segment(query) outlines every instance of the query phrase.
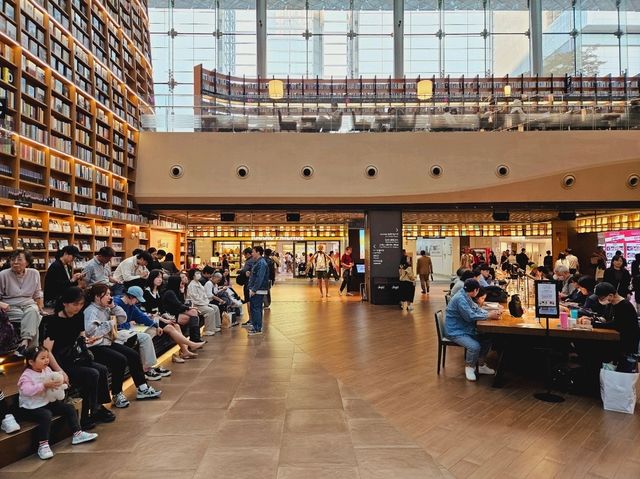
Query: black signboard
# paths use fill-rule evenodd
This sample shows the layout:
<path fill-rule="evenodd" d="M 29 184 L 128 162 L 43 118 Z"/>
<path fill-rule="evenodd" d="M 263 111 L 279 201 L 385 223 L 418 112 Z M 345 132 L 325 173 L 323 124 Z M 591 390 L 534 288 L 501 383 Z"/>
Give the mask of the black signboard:
<path fill-rule="evenodd" d="M 20 200 L 16 200 L 15 203 L 16 206 L 31 208 L 32 206 L 32 202 Z"/>
<path fill-rule="evenodd" d="M 399 266 L 401 258 L 402 240 L 402 213 L 399 211 L 370 211 L 367 215 L 367 223 L 369 230 L 370 252 L 370 276 L 381 278 L 397 278 Z"/>

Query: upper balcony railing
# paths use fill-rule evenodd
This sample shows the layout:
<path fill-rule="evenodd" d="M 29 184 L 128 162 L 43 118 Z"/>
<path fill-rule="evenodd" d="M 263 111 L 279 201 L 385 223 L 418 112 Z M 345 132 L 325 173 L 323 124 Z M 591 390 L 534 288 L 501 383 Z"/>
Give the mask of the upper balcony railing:
<path fill-rule="evenodd" d="M 640 77 L 523 77 L 485 78 L 375 79 L 280 79 L 248 79 L 224 75 L 196 66 L 195 71 L 195 106 L 156 107 L 154 113 L 143 117 L 143 129 L 161 131 L 199 131 L 228 132 L 277 131 L 331 133 L 418 131 L 500 131 L 640 129 Z"/>

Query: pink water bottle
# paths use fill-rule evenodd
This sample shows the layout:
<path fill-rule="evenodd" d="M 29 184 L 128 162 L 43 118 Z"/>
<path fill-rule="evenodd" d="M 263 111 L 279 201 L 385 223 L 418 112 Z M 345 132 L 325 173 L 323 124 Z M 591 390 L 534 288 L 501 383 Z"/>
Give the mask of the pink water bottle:
<path fill-rule="evenodd" d="M 560 314 L 560 325 L 562 329 L 568 329 L 569 325 L 568 317 L 568 313 L 564 311 L 561 311 Z"/>

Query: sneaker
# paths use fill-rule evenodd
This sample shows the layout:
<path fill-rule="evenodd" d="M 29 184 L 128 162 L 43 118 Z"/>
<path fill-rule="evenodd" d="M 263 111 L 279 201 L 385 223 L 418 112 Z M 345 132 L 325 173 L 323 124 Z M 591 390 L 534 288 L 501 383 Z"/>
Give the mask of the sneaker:
<path fill-rule="evenodd" d="M 114 406 L 117 408 L 124 408 L 128 407 L 130 403 L 122 391 L 114 397 L 112 401 Z"/>
<path fill-rule="evenodd" d="M 15 419 L 13 415 L 7 414 L 2 421 L 1 426 L 1 430 L 8 434 L 16 432 L 20 430 L 20 426 Z"/>
<path fill-rule="evenodd" d="M 252 325 L 250 320 L 249 320 L 245 322 L 240 326 L 245 327 L 251 327 Z"/>
<path fill-rule="evenodd" d="M 421 293 L 422 294 L 426 294 L 426 290 L 422 290 Z"/>
<path fill-rule="evenodd" d="M 25 356 L 26 350 L 27 350 L 27 346 L 25 345 L 20 345 L 14 353 L 15 356 L 20 358 Z"/>
<path fill-rule="evenodd" d="M 235 320 L 231 323 L 231 327 L 239 326 L 240 324 L 240 322 L 236 320 Z"/>
<path fill-rule="evenodd" d="M 72 445 L 75 445 L 95 440 L 98 436 L 98 434 L 96 433 L 89 433 L 84 431 L 80 431 L 78 434 L 74 434 L 72 438 Z"/>
<path fill-rule="evenodd" d="M 162 379 L 162 376 L 157 372 L 153 369 L 149 369 L 145 374 L 145 378 L 149 381 L 158 381 Z"/>
<path fill-rule="evenodd" d="M 485 365 L 481 365 L 478 369 L 479 374 L 486 375 L 495 375 L 495 370 Z"/>
<path fill-rule="evenodd" d="M 91 418 L 93 421 L 101 423 L 109 423 L 115 421 L 116 417 L 114 413 L 109 410 L 102 405 L 99 405 L 97 409 L 92 413 Z"/>
<path fill-rule="evenodd" d="M 253 336 L 254 335 L 261 335 L 262 333 L 262 331 L 252 330 L 250 330 L 248 334 Z"/>
<path fill-rule="evenodd" d="M 217 332 L 221 332 L 221 328 L 220 327 L 216 327 L 214 331 L 217 333 Z"/>
<path fill-rule="evenodd" d="M 265 306 L 264 305 L 263 310 L 269 310 L 270 308 L 270 306 Z"/>
<path fill-rule="evenodd" d="M 162 367 L 157 367 L 153 369 L 155 370 L 154 371 L 161 375 L 159 376 L 166 377 L 171 376 L 172 372 L 171 370 L 166 369 Z"/>
<path fill-rule="evenodd" d="M 214 331 L 206 331 L 202 334 L 205 336 L 213 336 L 217 333 Z"/>
<path fill-rule="evenodd" d="M 136 397 L 138 400 L 151 399 L 157 398 L 161 396 L 162 391 L 157 391 L 150 386 L 146 386 L 148 387 L 144 391 L 139 388 L 137 388 L 137 392 Z"/>
<path fill-rule="evenodd" d="M 414 308 L 413 304 L 409 304 L 407 308 L 408 311 L 413 311 L 414 309 Z"/>
<path fill-rule="evenodd" d="M 40 459 L 45 460 L 52 458 L 54 455 L 48 443 L 39 446 L 37 452 Z"/>
<path fill-rule="evenodd" d="M 465 370 L 466 379 L 470 381 L 475 381 L 477 380 L 475 372 L 475 369 L 476 368 L 467 366 L 466 365 Z"/>
<path fill-rule="evenodd" d="M 343 292 L 341 291 L 339 291 L 339 296 L 342 296 Z"/>

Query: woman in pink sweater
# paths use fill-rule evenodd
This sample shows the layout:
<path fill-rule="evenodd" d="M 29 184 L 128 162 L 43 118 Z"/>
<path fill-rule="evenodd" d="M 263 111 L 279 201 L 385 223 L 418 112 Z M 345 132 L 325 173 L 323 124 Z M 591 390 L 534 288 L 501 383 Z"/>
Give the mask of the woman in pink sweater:
<path fill-rule="evenodd" d="M 49 351 L 43 347 L 28 348 L 25 354 L 26 367 L 18 382 L 19 394 L 20 417 L 26 420 L 32 420 L 38 424 L 37 432 L 38 440 L 38 456 L 42 459 L 48 459 L 54 456 L 49 444 L 50 425 L 53 415 L 61 415 L 65 417 L 70 428 L 73 432 L 72 443 L 74 445 L 94 440 L 98 434 L 81 431 L 77 414 L 73 406 L 60 400 L 56 400 L 48 397 L 47 392 L 61 387 L 64 382 L 63 375 L 59 374 L 53 377 L 53 372 L 49 366 Z"/>

